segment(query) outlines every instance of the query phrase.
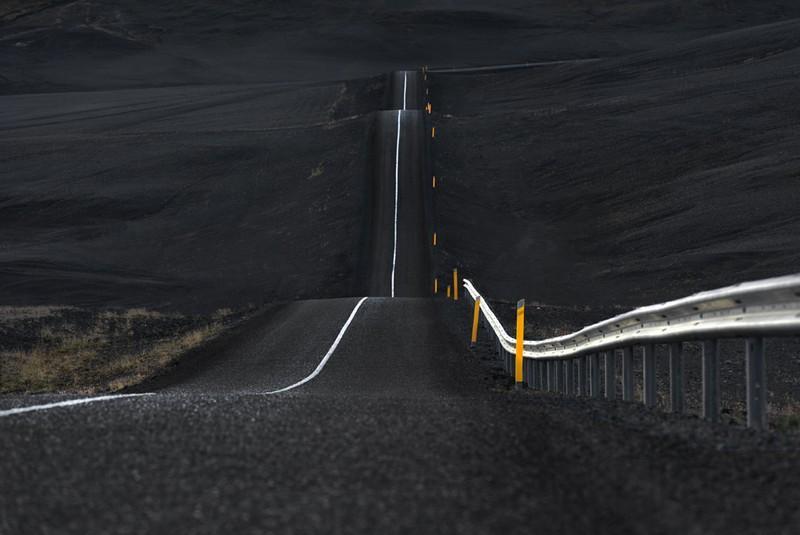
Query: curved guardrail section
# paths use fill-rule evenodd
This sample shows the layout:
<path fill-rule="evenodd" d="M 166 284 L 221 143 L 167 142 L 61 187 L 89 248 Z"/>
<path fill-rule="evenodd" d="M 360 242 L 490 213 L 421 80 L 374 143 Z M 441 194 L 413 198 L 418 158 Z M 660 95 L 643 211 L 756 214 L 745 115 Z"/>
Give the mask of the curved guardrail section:
<path fill-rule="evenodd" d="M 632 359 L 635 346 L 642 346 L 643 401 L 649 408 L 656 405 L 656 344 L 669 344 L 670 402 L 673 412 L 681 412 L 683 408 L 683 341 L 702 340 L 703 417 L 712 421 L 718 421 L 720 407 L 718 338 L 746 338 L 747 426 L 761 429 L 766 427 L 767 397 L 764 337 L 800 335 L 800 274 L 744 283 L 695 294 L 684 298 L 639 308 L 583 328 L 571 334 L 540 340 L 525 340 L 518 346 L 516 337 L 510 336 L 486 300 L 468 279 L 462 285 L 476 304 L 474 323 L 480 315 L 496 339 L 498 352 L 508 372 L 512 371 L 518 386 L 527 383 L 535 388 L 600 397 L 601 387 L 600 378 L 601 354 L 604 362 L 604 389 L 606 399 L 615 399 L 617 386 L 616 351 L 622 350 L 622 399 L 632 401 L 634 396 Z M 518 304 L 518 332 L 524 331 L 524 305 Z M 473 342 L 477 331 L 473 328 Z"/>
<path fill-rule="evenodd" d="M 527 358 L 567 358 L 627 345 L 651 342 L 656 343 L 726 337 L 782 335 L 800 333 L 800 274 L 792 275 L 739 284 L 719 289 L 702 292 L 683 298 L 659 304 L 642 307 L 586 327 L 572 334 L 537 341 L 525 340 L 523 356 Z M 514 354 L 516 339 L 508 334 L 494 313 L 470 280 L 464 279 L 463 285 L 473 300 L 481 298 L 481 312 L 506 351 Z"/>

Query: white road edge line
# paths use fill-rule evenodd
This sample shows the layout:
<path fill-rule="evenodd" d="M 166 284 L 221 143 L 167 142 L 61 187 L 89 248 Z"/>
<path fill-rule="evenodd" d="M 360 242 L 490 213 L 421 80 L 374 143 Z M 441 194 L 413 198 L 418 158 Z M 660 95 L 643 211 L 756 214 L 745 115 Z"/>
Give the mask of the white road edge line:
<path fill-rule="evenodd" d="M 404 75 L 404 80 L 403 101 L 403 110 L 406 110 L 406 105 L 407 99 L 406 101 L 407 89 L 407 72 L 405 72 Z"/>
<path fill-rule="evenodd" d="M 15 408 L 0 411 L 0 417 L 5 417 L 28 412 L 45 410 L 62 407 L 66 407 L 103 401 L 126 398 L 152 395 L 152 393 L 138 393 L 134 394 L 128 394 L 110 395 L 87 398 L 83 398 L 46 404 Z"/>
<path fill-rule="evenodd" d="M 395 165 L 395 195 L 394 202 L 395 206 L 394 215 L 394 225 L 393 248 L 391 279 L 391 297 L 395 298 L 395 274 L 396 268 L 397 246 L 398 209 L 399 175 L 399 151 L 400 145 L 401 115 L 402 111 L 398 109 L 397 116 L 396 158 Z"/>
<path fill-rule="evenodd" d="M 330 347 L 325 355 L 312 373 L 300 381 L 286 387 L 276 390 L 263 393 L 265 394 L 275 394 L 285 392 L 298 387 L 310 381 L 320 373 L 338 346 L 345 333 L 349 327 L 359 309 L 368 298 L 363 296 L 355 306 L 333 343 Z"/>

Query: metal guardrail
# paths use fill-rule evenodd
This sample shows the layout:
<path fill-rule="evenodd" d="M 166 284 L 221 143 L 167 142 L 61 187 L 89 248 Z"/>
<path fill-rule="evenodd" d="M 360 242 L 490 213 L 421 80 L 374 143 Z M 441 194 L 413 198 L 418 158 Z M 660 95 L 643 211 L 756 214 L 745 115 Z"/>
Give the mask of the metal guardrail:
<path fill-rule="evenodd" d="M 625 400 L 633 399 L 632 365 L 633 347 L 643 346 L 644 404 L 655 406 L 655 344 L 670 344 L 670 399 L 674 412 L 683 408 L 682 343 L 691 340 L 703 340 L 703 413 L 708 420 L 717 421 L 719 413 L 719 352 L 717 340 L 723 338 L 747 338 L 747 385 L 748 426 L 766 428 L 766 380 L 763 338 L 767 336 L 783 336 L 800 334 L 800 273 L 741 284 L 695 294 L 681 299 L 639 308 L 586 327 L 568 335 L 539 340 L 523 340 L 521 355 L 516 355 L 516 338 L 509 335 L 489 305 L 469 280 L 465 279 L 462 284 L 473 301 L 480 300 L 479 313 L 496 338 L 498 353 L 508 361 L 507 370 L 515 369 L 507 357 L 513 355 L 522 361 L 522 377 L 517 377 L 518 382 L 526 382 L 532 387 L 578 394 L 600 397 L 600 352 L 604 358 L 606 371 L 604 385 L 606 398 L 613 399 L 616 391 L 616 351 L 622 351 L 622 393 Z"/>

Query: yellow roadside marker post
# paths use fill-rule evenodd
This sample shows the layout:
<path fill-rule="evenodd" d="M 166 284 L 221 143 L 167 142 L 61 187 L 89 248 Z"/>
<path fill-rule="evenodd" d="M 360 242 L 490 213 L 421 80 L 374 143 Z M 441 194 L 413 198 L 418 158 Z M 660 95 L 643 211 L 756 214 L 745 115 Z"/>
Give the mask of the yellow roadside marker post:
<path fill-rule="evenodd" d="M 521 387 L 523 382 L 523 359 L 524 337 L 524 316 L 525 302 L 523 298 L 517 302 L 516 317 L 516 339 L 515 378 L 515 387 Z"/>
<path fill-rule="evenodd" d="M 434 280 L 434 294 L 437 295 L 438 293 L 438 277 L 435 277 Z"/>
<path fill-rule="evenodd" d="M 432 113 L 432 107 L 430 102 L 428 102 L 426 107 L 427 113 L 430 114 Z"/>
<path fill-rule="evenodd" d="M 432 136 L 430 137 L 435 138 L 435 127 L 432 127 Z"/>
<path fill-rule="evenodd" d="M 479 323 L 480 307 L 480 297 L 476 297 L 474 304 L 474 311 L 472 327 L 471 340 L 470 346 L 475 347 L 477 340 L 478 327 Z"/>
<path fill-rule="evenodd" d="M 451 295 L 451 286 L 449 285 L 447 285 L 446 292 L 446 297 L 449 299 Z"/>
<path fill-rule="evenodd" d="M 437 182 L 436 177 L 437 176 L 433 175 L 432 180 L 432 186 L 435 190 Z"/>
<path fill-rule="evenodd" d="M 458 271 L 455 267 L 453 270 L 453 300 L 457 301 L 458 299 L 458 289 L 459 285 L 458 278 Z"/>
<path fill-rule="evenodd" d="M 437 234 L 435 231 L 433 234 L 433 241 L 432 239 L 433 246 L 436 246 L 437 244 Z"/>

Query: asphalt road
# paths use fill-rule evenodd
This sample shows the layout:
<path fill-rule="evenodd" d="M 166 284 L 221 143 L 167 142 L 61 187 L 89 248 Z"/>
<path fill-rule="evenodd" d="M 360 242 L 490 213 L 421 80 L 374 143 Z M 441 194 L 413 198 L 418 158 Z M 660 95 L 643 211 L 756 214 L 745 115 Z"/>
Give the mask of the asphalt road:
<path fill-rule="evenodd" d="M 372 150 L 373 171 L 370 187 L 370 237 L 367 256 L 369 260 L 368 277 L 368 294 L 374 296 L 419 297 L 432 295 L 432 282 L 430 263 L 432 236 L 430 232 L 430 210 L 426 210 L 431 198 L 431 184 L 428 175 L 428 157 L 424 112 L 419 110 L 423 86 L 421 77 L 416 71 L 400 71 L 392 74 L 387 89 L 387 100 L 398 109 L 376 112 Z"/>
<path fill-rule="evenodd" d="M 593 402 L 512 390 L 496 370 L 485 346 L 473 352 L 466 349 L 466 309 L 444 300 L 404 298 L 368 298 L 320 374 L 301 387 L 274 396 L 262 393 L 299 381 L 319 362 L 354 302 L 346 300 L 295 303 L 266 314 L 226 341 L 225 348 L 193 370 L 176 369 L 171 379 L 149 385 L 152 395 L 0 417 L 2 489 L 0 493 L 0 530 L 4 533 L 366 533 L 634 533 L 791 533 L 799 519 L 795 505 L 799 493 L 791 478 L 800 473 L 800 457 L 787 441 L 661 415 L 632 404 Z M 319 325 L 307 333 L 310 314 Z M 32 401 L 3 399 L 5 405 Z"/>

